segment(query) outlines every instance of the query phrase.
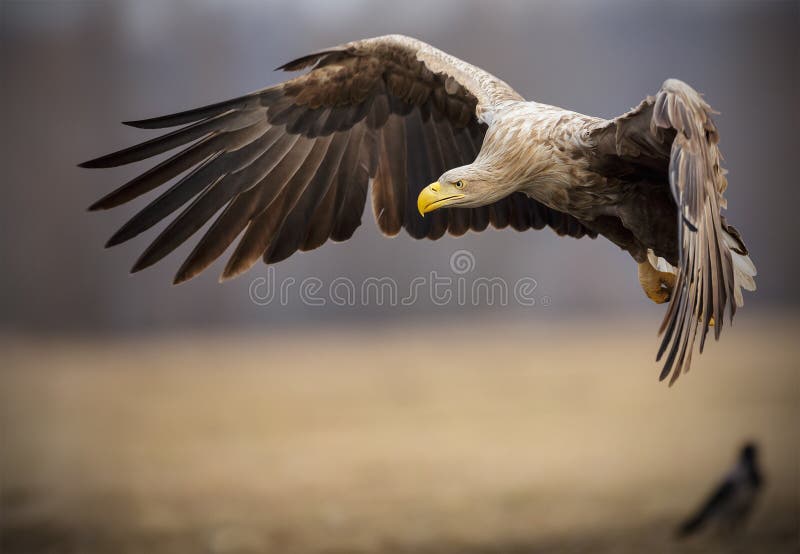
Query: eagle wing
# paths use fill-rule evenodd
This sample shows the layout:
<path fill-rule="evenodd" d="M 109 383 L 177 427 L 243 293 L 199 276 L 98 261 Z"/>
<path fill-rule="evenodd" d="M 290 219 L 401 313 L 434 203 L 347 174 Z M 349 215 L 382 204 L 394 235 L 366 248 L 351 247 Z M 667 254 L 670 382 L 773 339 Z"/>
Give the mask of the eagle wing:
<path fill-rule="evenodd" d="M 718 134 L 712 118 L 712 109 L 696 91 L 681 81 L 671 79 L 666 81 L 656 96 L 647 98 L 636 108 L 610 122 L 595 134 L 600 154 L 612 154 L 627 162 L 666 174 L 678 212 L 679 249 L 677 278 L 667 311 L 659 331 L 663 335 L 657 359 L 666 356 L 660 378 L 664 379 L 672 372 L 670 383 L 674 382 L 683 370 L 688 370 L 698 329 L 702 331 L 699 349 L 701 353 L 707 335 L 713 324 L 715 339 L 719 338 L 728 307 L 731 321 L 741 300 L 739 286 L 754 288 L 752 280 L 755 270 L 747 255 L 747 251 L 735 229 L 727 224 L 720 212 L 726 204 L 723 194 L 727 186 L 725 172 L 720 165 L 721 156 L 718 147 Z M 747 268 L 736 264 L 749 264 Z"/>
<path fill-rule="evenodd" d="M 84 163 L 82 167 L 112 167 L 140 161 L 180 147 L 185 148 L 96 202 L 90 209 L 109 209 L 141 196 L 184 174 L 108 239 L 107 247 L 127 241 L 183 208 L 149 246 L 131 269 L 135 272 L 152 265 L 182 244 L 219 213 L 174 277 L 176 283 L 190 279 L 208 267 L 241 235 L 221 277 L 230 278 L 250 268 L 261 257 L 266 264 L 281 261 L 297 251 L 313 250 L 329 240 L 346 241 L 361 223 L 369 182 L 373 181 L 372 202 L 378 225 L 385 234 L 394 235 L 403 227 L 412 237 L 437 239 L 445 234 L 460 235 L 471 229 L 479 232 L 491 224 L 497 228 L 538 229 L 548 225 L 559 233 L 579 237 L 591 233 L 577 220 L 517 193 L 486 207 L 470 209 L 442 209 L 423 219 L 415 212 L 416 198 L 421 189 L 448 169 L 472 162 L 480 149 L 492 111 L 504 102 L 523 99 L 506 84 L 488 73 L 417 40 L 394 35 L 348 43 L 294 60 L 278 68 L 291 71 L 311 68 L 309 72 L 269 88 L 209 106 L 125 124 L 144 129 L 181 128 L 157 138 Z"/>

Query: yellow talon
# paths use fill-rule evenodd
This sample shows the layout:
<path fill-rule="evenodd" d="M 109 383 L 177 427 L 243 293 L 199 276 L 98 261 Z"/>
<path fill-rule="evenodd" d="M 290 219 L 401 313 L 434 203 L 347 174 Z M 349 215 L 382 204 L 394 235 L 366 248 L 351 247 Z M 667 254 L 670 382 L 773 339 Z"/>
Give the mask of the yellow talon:
<path fill-rule="evenodd" d="M 654 266 L 647 261 L 639 264 L 638 271 L 639 281 L 647 297 L 657 304 L 665 303 L 670 300 L 676 281 L 676 275 L 672 273 L 658 271 Z M 715 327 L 715 321 L 713 315 L 709 320 L 709 327 Z M 703 315 L 699 319 L 699 323 L 702 324 L 704 320 Z"/>
<path fill-rule="evenodd" d="M 646 295 L 654 302 L 659 304 L 667 302 L 670 300 L 675 283 L 676 277 L 673 273 L 667 272 L 660 272 L 647 261 L 638 264 L 638 273 L 640 284 Z"/>

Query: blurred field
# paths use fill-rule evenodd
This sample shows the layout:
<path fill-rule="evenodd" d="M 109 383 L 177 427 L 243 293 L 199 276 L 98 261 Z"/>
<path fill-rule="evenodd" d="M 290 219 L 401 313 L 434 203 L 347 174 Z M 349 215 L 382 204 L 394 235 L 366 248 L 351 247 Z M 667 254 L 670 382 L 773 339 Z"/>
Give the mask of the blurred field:
<path fill-rule="evenodd" d="M 800 320 L 743 313 L 736 326 L 695 361 L 695 368 L 670 389 L 656 380 L 654 321 L 535 321 L 508 324 L 499 319 L 444 320 L 412 325 L 228 336 L 215 334 L 120 339 L 1 339 L 2 505 L 0 549 L 4 554 L 27 552 L 283 553 L 406 552 L 440 553 L 605 552 L 797 552 L 800 545 L 798 467 Z M 731 542 L 708 536 L 680 544 L 671 539 L 673 526 L 696 505 L 731 462 L 741 442 L 750 437 L 761 443 L 768 489 L 747 531 Z"/>

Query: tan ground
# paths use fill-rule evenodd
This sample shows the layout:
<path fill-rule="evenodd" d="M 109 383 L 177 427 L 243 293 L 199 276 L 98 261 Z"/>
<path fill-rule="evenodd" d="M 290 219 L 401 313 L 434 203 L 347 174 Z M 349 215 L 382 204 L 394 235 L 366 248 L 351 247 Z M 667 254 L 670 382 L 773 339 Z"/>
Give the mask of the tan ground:
<path fill-rule="evenodd" d="M 0 417 L 2 424 L 2 514 L 0 518 L 0 552 L 286 553 L 403 552 L 481 553 L 564 552 L 797 552 L 800 542 L 798 497 L 800 320 L 743 315 L 671 390 L 656 380 L 654 321 L 525 322 L 513 326 L 482 318 L 479 330 L 454 319 L 406 326 L 238 336 L 203 335 L 103 341 L 2 338 Z M 700 500 L 748 437 L 761 443 L 769 486 L 747 531 L 731 541 L 706 536 L 680 545 L 672 539 L 672 527 Z"/>

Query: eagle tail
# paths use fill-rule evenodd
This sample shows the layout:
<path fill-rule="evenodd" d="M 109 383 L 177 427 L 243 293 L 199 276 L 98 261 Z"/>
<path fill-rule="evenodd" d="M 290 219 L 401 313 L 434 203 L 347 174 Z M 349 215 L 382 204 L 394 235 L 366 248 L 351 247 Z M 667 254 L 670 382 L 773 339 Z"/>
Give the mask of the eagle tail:
<path fill-rule="evenodd" d="M 757 271 L 742 240 L 740 235 L 735 228 L 725 223 L 723 218 L 723 236 L 726 246 L 729 248 L 733 265 L 734 275 L 734 294 L 737 307 L 743 306 L 743 298 L 741 289 L 752 291 L 756 290 L 755 278 Z"/>

